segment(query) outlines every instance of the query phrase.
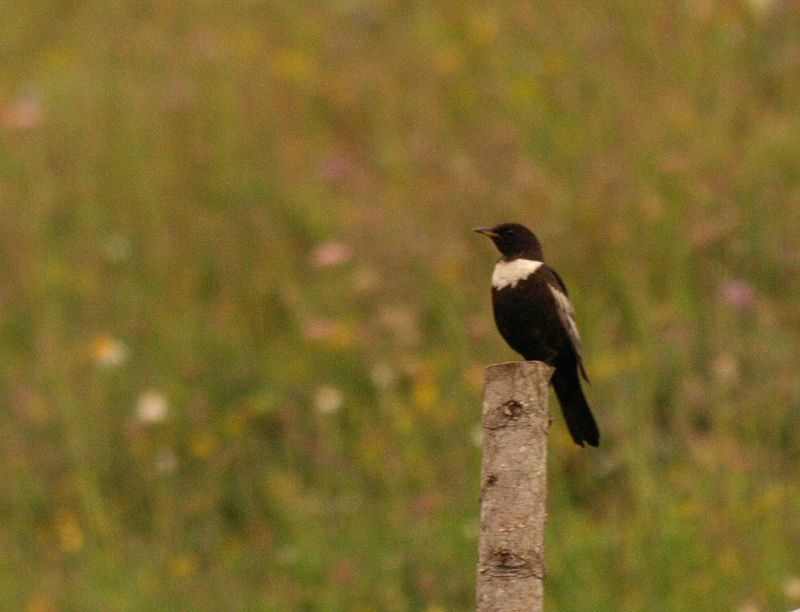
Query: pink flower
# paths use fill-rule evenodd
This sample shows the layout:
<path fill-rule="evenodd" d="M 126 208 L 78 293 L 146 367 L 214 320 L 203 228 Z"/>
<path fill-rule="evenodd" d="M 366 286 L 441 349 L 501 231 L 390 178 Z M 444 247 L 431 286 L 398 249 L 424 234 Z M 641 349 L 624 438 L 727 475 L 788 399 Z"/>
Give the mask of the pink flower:
<path fill-rule="evenodd" d="M 349 246 L 341 242 L 329 241 L 318 246 L 311 252 L 311 264 L 316 268 L 325 268 L 330 267 L 344 263 L 351 260 L 352 252 Z"/>
<path fill-rule="evenodd" d="M 306 322 L 302 327 L 301 333 L 305 339 L 311 341 L 328 340 L 336 334 L 337 327 L 335 322 L 323 319 L 313 319 Z"/>
<path fill-rule="evenodd" d="M 740 279 L 728 279 L 722 283 L 720 290 L 720 297 L 723 302 L 728 305 L 739 310 L 751 310 L 755 305 L 755 291 L 748 283 Z"/>
<path fill-rule="evenodd" d="M 0 110 L 0 124 L 7 129 L 29 129 L 37 127 L 41 123 L 42 115 L 42 110 L 41 103 L 36 98 L 22 98 Z"/>
<path fill-rule="evenodd" d="M 319 168 L 319 173 L 322 180 L 327 183 L 332 184 L 337 183 L 348 175 L 351 171 L 351 163 L 347 157 L 339 155 L 331 155 L 321 161 Z"/>

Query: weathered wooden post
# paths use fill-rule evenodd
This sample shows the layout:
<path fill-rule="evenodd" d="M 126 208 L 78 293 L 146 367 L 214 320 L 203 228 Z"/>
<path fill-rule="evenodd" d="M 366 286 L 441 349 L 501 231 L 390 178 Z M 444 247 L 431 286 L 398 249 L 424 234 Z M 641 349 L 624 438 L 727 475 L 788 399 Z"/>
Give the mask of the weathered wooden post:
<path fill-rule="evenodd" d="M 488 366 L 485 377 L 482 418 L 483 450 L 481 477 L 480 541 L 477 574 L 477 608 L 479 612 L 530 612 L 543 610 L 544 544 L 544 530 L 546 515 L 546 457 L 549 417 L 547 405 L 549 380 L 553 370 L 542 362 L 510 362 Z"/>

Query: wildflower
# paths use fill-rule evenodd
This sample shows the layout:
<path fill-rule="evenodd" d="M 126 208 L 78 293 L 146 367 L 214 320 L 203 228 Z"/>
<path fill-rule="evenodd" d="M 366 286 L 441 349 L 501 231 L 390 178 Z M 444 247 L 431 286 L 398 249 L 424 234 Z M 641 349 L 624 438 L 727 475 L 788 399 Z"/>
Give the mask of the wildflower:
<path fill-rule="evenodd" d="M 789 599 L 793 601 L 800 601 L 800 577 L 796 576 L 789 576 L 784 583 L 783 588 L 784 595 Z"/>
<path fill-rule="evenodd" d="M 212 456 L 217 448 L 217 440 L 213 433 L 206 431 L 201 431 L 192 435 L 189 446 L 192 454 L 199 459 L 206 459 Z"/>
<path fill-rule="evenodd" d="M 357 575 L 357 572 L 351 559 L 345 559 L 333 567 L 330 574 L 333 581 L 339 588 L 348 588 L 352 586 Z"/>
<path fill-rule="evenodd" d="M 275 54 L 272 58 L 271 67 L 273 75 L 281 80 L 300 84 L 308 82 L 314 75 L 317 68 L 313 57 L 304 51 L 295 49 L 283 49 Z"/>
<path fill-rule="evenodd" d="M 351 250 L 349 246 L 341 242 L 329 241 L 318 246 L 312 251 L 311 258 L 311 263 L 314 268 L 327 268 L 345 263 L 351 259 Z"/>
<path fill-rule="evenodd" d="M 302 326 L 302 334 L 306 340 L 313 341 L 328 340 L 336 334 L 337 326 L 335 322 L 325 319 L 311 319 Z"/>
<path fill-rule="evenodd" d="M 390 388 L 395 385 L 397 376 L 395 370 L 389 365 L 383 362 L 377 362 L 370 371 L 370 378 L 373 384 L 377 389 L 382 390 Z"/>
<path fill-rule="evenodd" d="M 338 389 L 329 385 L 322 385 L 317 390 L 314 400 L 314 404 L 317 411 L 321 414 L 331 414 L 336 412 L 340 409 L 344 402 L 344 394 Z"/>
<path fill-rule="evenodd" d="M 412 388 L 412 400 L 414 405 L 422 412 L 427 412 L 437 402 L 439 395 L 439 390 L 435 380 L 424 376 L 422 379 L 415 382 Z"/>
<path fill-rule="evenodd" d="M 68 552 L 76 552 L 82 548 L 84 543 L 84 537 L 77 518 L 74 514 L 67 512 L 61 512 L 56 518 L 55 524 L 60 546 L 63 551 Z"/>
<path fill-rule="evenodd" d="M 738 361 L 735 356 L 728 352 L 722 352 L 715 357 L 711 364 L 711 368 L 716 378 L 720 383 L 727 384 L 735 383 L 739 377 L 739 366 Z"/>
<path fill-rule="evenodd" d="M 28 602 L 25 608 L 26 612 L 57 612 L 59 609 L 53 601 L 46 596 L 41 594 L 35 594 Z"/>
<path fill-rule="evenodd" d="M 319 166 L 319 173 L 322 180 L 330 185 L 338 182 L 347 176 L 351 171 L 351 163 L 347 158 L 341 155 L 331 155 L 322 160 Z"/>
<path fill-rule="evenodd" d="M 156 391 L 151 390 L 142 394 L 137 401 L 136 418 L 139 422 L 146 425 L 157 424 L 162 422 L 166 419 L 168 412 L 168 402 L 164 395 Z"/>
<path fill-rule="evenodd" d="M 90 351 L 93 359 L 100 366 L 107 369 L 118 367 L 127 360 L 129 352 L 127 346 L 121 341 L 113 337 L 106 335 L 95 337 L 91 345 Z"/>
<path fill-rule="evenodd" d="M 347 346 L 353 342 L 353 329 L 349 326 L 343 323 L 320 319 L 313 319 L 306 322 L 301 329 L 301 333 L 306 340 L 314 342 L 323 342 L 335 348 L 342 348 Z"/>
<path fill-rule="evenodd" d="M 500 26 L 496 18 L 492 15 L 488 13 L 479 14 L 473 15 L 468 24 L 469 28 L 468 32 L 470 40 L 477 46 L 485 47 L 494 42 L 498 35 L 500 30 Z"/>
<path fill-rule="evenodd" d="M 42 110 L 41 103 L 38 99 L 31 97 L 22 98 L 0 110 L 0 124 L 3 128 L 10 129 L 29 129 L 34 128 L 40 125 L 42 117 Z"/>
<path fill-rule="evenodd" d="M 736 309 L 744 311 L 753 309 L 755 302 L 755 292 L 752 287 L 747 282 L 740 279 L 728 279 L 722 285 L 720 289 L 720 297 L 723 302 Z"/>
<path fill-rule="evenodd" d="M 177 578 L 185 578 L 196 572 L 198 565 L 198 561 L 195 555 L 188 554 L 179 554 L 169 559 L 169 570 L 172 575 Z"/>
<path fill-rule="evenodd" d="M 440 73 L 446 75 L 451 75 L 460 72 L 464 67 L 466 60 L 465 56 L 462 50 L 456 47 L 450 47 L 441 49 L 436 52 L 433 63 L 436 69 Z"/>

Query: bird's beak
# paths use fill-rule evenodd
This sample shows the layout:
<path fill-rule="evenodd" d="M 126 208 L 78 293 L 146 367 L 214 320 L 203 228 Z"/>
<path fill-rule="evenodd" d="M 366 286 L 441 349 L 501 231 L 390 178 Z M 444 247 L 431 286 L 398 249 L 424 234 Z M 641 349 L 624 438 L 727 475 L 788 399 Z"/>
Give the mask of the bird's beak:
<path fill-rule="evenodd" d="M 489 227 L 476 227 L 472 231 L 482 234 L 491 238 L 499 237 L 499 234 L 493 231 L 493 229 Z"/>

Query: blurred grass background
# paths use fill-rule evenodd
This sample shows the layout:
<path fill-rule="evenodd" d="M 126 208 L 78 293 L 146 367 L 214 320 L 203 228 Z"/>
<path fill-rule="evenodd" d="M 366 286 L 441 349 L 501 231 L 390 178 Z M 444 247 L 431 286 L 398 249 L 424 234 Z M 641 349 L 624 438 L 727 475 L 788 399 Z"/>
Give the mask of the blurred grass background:
<path fill-rule="evenodd" d="M 546 596 L 552 610 L 779 610 L 800 606 L 800 380 L 798 376 L 800 236 L 800 4 L 780 0 L 657 2 L 398 2 L 359 0 L 245 2 L 56 0 L 41 4 L 4 2 L 0 31 L 0 399 L 1 403 L 0 608 L 7 610 L 469 610 L 473 605 L 478 507 L 479 415 L 483 365 L 515 358 L 493 329 L 487 286 L 496 252 L 470 228 L 514 219 L 532 226 L 572 291 L 593 383 L 588 392 L 604 434 L 599 451 L 574 448 L 553 402 Z"/>

